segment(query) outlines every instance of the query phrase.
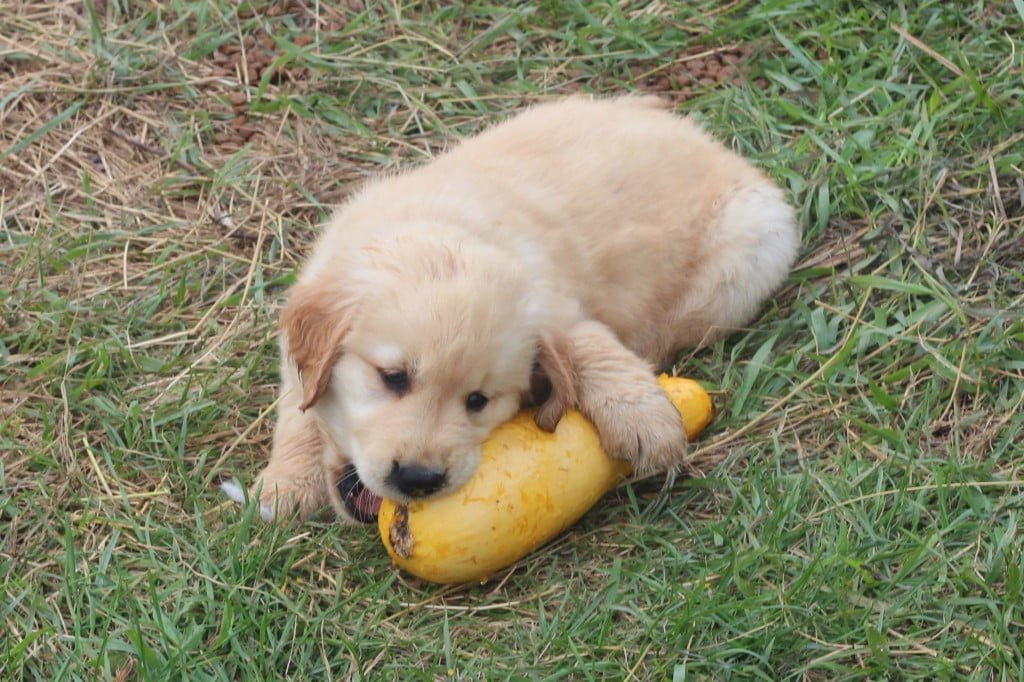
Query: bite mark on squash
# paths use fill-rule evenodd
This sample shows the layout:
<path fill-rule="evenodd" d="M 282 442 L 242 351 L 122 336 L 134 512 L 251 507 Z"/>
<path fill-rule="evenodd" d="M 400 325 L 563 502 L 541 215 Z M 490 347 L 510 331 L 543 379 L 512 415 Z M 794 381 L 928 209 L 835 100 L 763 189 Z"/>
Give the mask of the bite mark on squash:
<path fill-rule="evenodd" d="M 408 509 L 406 505 L 400 505 L 396 507 L 394 517 L 389 528 L 389 540 L 392 548 L 397 555 L 403 559 L 408 559 L 412 554 L 414 549 L 415 541 L 409 529 L 408 520 Z"/>

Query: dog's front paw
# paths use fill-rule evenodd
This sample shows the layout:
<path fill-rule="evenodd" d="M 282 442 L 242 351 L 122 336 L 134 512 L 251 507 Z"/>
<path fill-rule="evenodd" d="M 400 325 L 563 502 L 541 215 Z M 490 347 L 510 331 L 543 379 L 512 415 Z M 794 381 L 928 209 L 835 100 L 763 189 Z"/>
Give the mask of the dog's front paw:
<path fill-rule="evenodd" d="M 674 471 L 683 463 L 687 448 L 687 439 L 682 420 L 678 411 L 655 383 L 650 389 L 623 396 L 618 396 L 602 401 L 600 405 L 590 416 L 598 430 L 603 448 L 610 455 L 625 459 L 633 463 L 635 474 L 646 475 L 658 472 Z"/>
<path fill-rule="evenodd" d="M 312 471 L 305 471 L 302 477 L 287 476 L 283 477 L 274 475 L 268 467 L 259 477 L 254 489 L 260 489 L 260 512 L 265 521 L 293 517 L 300 521 L 311 517 L 324 507 L 328 502 L 323 471 L 318 467 Z"/>
<path fill-rule="evenodd" d="M 235 479 L 221 481 L 220 486 L 223 493 L 233 501 L 238 504 L 244 506 L 247 502 L 249 497 L 257 492 L 255 488 L 251 491 L 246 491 L 244 487 Z M 268 522 L 274 520 L 274 510 L 269 504 L 261 502 L 260 507 L 260 515 L 263 521 Z"/>
<path fill-rule="evenodd" d="M 315 474 L 300 479 L 276 476 L 268 470 L 264 470 L 248 493 L 249 498 L 259 493 L 259 509 L 262 520 L 268 522 L 293 516 L 301 520 L 313 515 L 326 504 L 326 494 L 322 474 Z M 246 493 L 238 483 L 234 480 L 221 482 L 221 489 L 230 498 L 240 504 L 246 503 Z"/>

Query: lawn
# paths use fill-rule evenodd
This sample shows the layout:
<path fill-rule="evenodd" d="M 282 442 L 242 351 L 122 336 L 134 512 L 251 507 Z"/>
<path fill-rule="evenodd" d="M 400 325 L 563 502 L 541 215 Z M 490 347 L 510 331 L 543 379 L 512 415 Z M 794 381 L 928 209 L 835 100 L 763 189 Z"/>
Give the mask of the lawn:
<path fill-rule="evenodd" d="M 1021 679 L 1024 675 L 1024 553 L 1019 526 L 1024 512 L 1024 2 L 994 2 L 595 2 L 485 3 L 178 0 L 12 0 L 0 8 L 0 679 L 593 679 Z M 216 487 L 223 477 L 252 480 L 268 454 L 276 376 L 275 314 L 321 219 L 367 176 L 410 166 L 519 107 L 572 92 L 611 93 L 659 92 L 780 181 L 797 207 L 804 233 L 800 263 L 754 325 L 720 344 L 681 356 L 674 371 L 703 380 L 712 391 L 720 414 L 694 450 L 694 475 L 663 489 L 657 481 L 619 487 L 563 537 L 486 584 L 443 589 L 411 579 L 392 568 L 372 528 L 342 526 L 326 518 L 300 525 L 263 525 L 254 509 L 230 505 Z"/>

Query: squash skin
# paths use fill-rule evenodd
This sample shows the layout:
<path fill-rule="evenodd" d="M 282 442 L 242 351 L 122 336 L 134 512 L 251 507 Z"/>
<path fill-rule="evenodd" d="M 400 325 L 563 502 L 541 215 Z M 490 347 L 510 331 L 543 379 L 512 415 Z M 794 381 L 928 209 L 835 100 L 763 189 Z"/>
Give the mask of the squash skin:
<path fill-rule="evenodd" d="M 402 505 L 383 499 L 378 515 L 378 525 L 383 543 L 395 564 L 412 575 L 437 584 L 481 582 L 545 544 L 577 521 L 610 489 L 629 475 L 631 467 L 627 461 L 610 457 L 602 451 L 596 430 L 588 420 L 576 411 L 566 412 L 553 435 L 536 427 L 533 410 L 521 412 L 495 430 L 483 444 L 479 469 L 463 487 L 448 496 Z M 682 415 L 688 438 L 692 441 L 712 419 L 715 412 L 709 395 L 694 380 L 661 376 L 658 381 Z"/>

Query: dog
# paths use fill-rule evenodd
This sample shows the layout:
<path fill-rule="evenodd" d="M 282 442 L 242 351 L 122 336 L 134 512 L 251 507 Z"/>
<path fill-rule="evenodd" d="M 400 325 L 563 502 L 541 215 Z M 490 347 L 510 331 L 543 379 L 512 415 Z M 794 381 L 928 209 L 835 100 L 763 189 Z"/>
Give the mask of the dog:
<path fill-rule="evenodd" d="M 781 189 L 764 174 L 651 95 L 598 99 L 578 96 L 535 106 L 461 143 L 418 169 L 369 182 L 331 218 L 303 267 L 280 316 L 281 391 L 270 459 L 254 486 L 265 520 L 286 515 L 306 518 L 332 502 L 342 519 L 372 522 L 383 496 L 401 502 L 450 493 L 466 482 L 477 467 L 482 440 L 531 398 L 538 401 L 537 424 L 551 432 L 566 409 L 578 409 L 594 423 L 606 453 L 629 460 L 640 473 L 674 470 L 684 459 L 687 442 L 679 414 L 656 383 L 653 368 L 669 365 L 680 350 L 710 343 L 749 323 L 789 273 L 801 239 L 795 216 Z"/>

